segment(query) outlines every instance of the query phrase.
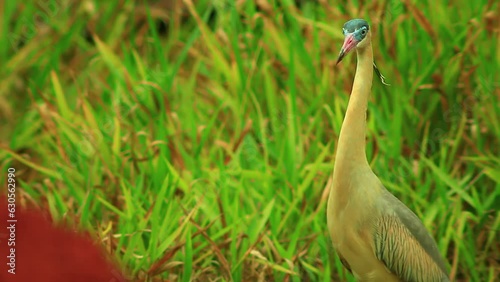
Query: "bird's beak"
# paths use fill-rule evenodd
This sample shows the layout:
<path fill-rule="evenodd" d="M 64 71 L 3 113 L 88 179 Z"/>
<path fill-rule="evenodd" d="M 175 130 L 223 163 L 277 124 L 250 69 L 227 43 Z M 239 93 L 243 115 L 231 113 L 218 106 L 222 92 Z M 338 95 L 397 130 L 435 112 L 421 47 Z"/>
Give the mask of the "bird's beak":
<path fill-rule="evenodd" d="M 353 49 L 354 49 L 359 42 L 354 38 L 354 34 L 352 33 L 345 35 L 345 39 L 342 47 L 336 64 L 337 64 Z"/>

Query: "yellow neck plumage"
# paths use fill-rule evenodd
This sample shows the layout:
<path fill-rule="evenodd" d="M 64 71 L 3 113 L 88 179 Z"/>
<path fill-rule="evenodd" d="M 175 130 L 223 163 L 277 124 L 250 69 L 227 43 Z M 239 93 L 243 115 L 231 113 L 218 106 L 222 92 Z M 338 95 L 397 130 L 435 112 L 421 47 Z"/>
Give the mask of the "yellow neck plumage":
<path fill-rule="evenodd" d="M 347 109 L 340 133 L 335 162 L 334 173 L 344 173 L 353 169 L 364 165 L 368 166 L 366 155 L 366 114 L 369 95 L 371 90 L 373 75 L 373 54 L 371 42 L 367 42 L 365 46 L 356 49 L 357 55 L 357 67 L 352 90 Z"/>

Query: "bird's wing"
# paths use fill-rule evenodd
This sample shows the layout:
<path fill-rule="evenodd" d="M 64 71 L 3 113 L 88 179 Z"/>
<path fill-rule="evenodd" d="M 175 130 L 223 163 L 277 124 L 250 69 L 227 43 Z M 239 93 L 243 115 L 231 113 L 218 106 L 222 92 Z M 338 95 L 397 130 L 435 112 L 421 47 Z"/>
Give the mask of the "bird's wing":
<path fill-rule="evenodd" d="M 423 281 L 427 282 L 438 281 L 440 282 L 449 281 L 445 264 L 437 248 L 435 241 L 429 234 L 419 218 L 393 195 L 387 192 L 387 205 L 395 212 L 385 214 L 378 219 L 374 226 L 374 245 L 377 258 L 382 261 L 391 272 L 395 274 L 404 281 Z"/>

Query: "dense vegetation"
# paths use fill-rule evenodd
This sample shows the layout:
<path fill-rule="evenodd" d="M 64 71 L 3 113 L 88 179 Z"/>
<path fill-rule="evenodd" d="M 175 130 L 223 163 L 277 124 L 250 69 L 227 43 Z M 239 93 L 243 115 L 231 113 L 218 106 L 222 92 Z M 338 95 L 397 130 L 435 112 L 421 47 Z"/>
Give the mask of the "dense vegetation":
<path fill-rule="evenodd" d="M 92 232 L 122 265 L 133 280 L 150 281 L 222 281 L 353 281 L 332 250 L 326 226 L 325 208 L 336 143 L 349 96 L 355 69 L 355 56 L 350 56 L 336 67 L 335 63 L 343 38 L 341 28 L 345 21 L 356 16 L 369 20 L 373 31 L 375 60 L 391 86 L 374 81 L 368 117 L 368 157 L 374 170 L 389 190 L 415 211 L 436 239 L 441 253 L 446 256 L 453 281 L 492 281 L 500 276 L 500 6 L 498 1 L 395 1 L 351 1 L 338 5 L 330 1 L 195 0 L 167 1 L 147 7 L 140 1 L 42 0 L 38 1 L 3 1 L 0 5 L 0 135 L 0 183 L 4 183 L 9 166 L 17 170 L 18 205 L 33 205 L 48 209 L 53 218 Z"/>

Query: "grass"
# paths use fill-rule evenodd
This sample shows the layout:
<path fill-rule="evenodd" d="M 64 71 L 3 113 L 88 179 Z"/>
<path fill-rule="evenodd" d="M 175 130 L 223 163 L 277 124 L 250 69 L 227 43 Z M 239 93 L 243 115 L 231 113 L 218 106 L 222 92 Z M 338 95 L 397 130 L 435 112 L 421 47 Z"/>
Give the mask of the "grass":
<path fill-rule="evenodd" d="M 387 188 L 418 214 L 437 241 L 454 281 L 491 281 L 500 276 L 500 74 L 500 30 L 500 5 L 494 1 L 453 1 L 452 5 L 428 1 L 350 1 L 336 6 L 329 1 L 302 1 L 299 9 L 290 1 L 184 1 L 178 13 L 169 13 L 155 5 L 148 9 L 137 1 L 48 1 L 4 2 L 0 5 L 0 77 L 1 182 L 5 184 L 6 170 L 14 166 L 19 184 L 17 204 L 38 206 L 48 209 L 54 218 L 93 232 L 107 250 L 122 264 L 133 281 L 353 281 L 332 250 L 326 226 L 327 181 L 332 172 L 335 148 L 355 69 L 355 56 L 349 56 L 338 66 L 334 66 L 342 40 L 341 25 L 351 17 L 368 18 L 374 33 L 375 60 L 391 86 L 374 81 L 368 116 L 368 157 L 373 168 Z"/>

